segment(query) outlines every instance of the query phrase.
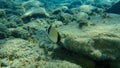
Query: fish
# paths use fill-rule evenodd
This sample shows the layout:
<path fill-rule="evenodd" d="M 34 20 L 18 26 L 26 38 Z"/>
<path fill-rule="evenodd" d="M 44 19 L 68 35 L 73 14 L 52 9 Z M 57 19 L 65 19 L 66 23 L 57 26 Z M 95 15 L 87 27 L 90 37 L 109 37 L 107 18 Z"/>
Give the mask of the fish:
<path fill-rule="evenodd" d="M 120 14 L 120 1 L 118 1 L 118 2 L 113 5 L 113 6 L 106 10 L 107 14 L 108 13 Z"/>
<path fill-rule="evenodd" d="M 53 42 L 58 44 L 60 42 L 61 38 L 59 33 L 55 25 L 50 25 L 47 30 L 48 38 Z"/>

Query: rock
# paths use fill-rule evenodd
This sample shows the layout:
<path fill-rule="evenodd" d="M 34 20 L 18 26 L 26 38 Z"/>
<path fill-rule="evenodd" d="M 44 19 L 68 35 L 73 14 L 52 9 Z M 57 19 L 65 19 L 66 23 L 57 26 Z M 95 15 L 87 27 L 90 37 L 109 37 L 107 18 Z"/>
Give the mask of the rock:
<path fill-rule="evenodd" d="M 65 48 L 69 49 L 80 54 L 83 54 L 90 57 L 91 58 L 95 60 L 103 60 L 107 59 L 116 60 L 118 58 L 119 54 L 117 53 L 119 53 L 120 43 L 119 44 L 120 40 L 119 38 L 75 38 L 77 39 L 70 38 L 66 38 L 64 44 Z M 114 43 L 114 48 L 113 46 Z"/>
<path fill-rule="evenodd" d="M 0 17 L 3 17 L 6 13 L 7 12 L 3 9 L 0 9 Z"/>
<path fill-rule="evenodd" d="M 87 21 L 79 20 L 78 23 L 79 23 L 79 27 L 82 28 L 85 26 L 88 26 L 89 25 Z"/>
<path fill-rule="evenodd" d="M 81 5 L 80 8 L 80 10 L 89 14 L 91 14 L 93 10 L 97 9 L 93 6 L 89 5 Z"/>
<path fill-rule="evenodd" d="M 21 16 L 21 17 L 23 20 L 24 21 L 30 21 L 32 17 L 33 18 L 44 18 L 49 17 L 49 15 L 44 8 L 40 7 L 38 8 L 32 8 L 30 9 Z"/>
<path fill-rule="evenodd" d="M 16 38 L 20 38 L 27 39 L 29 38 L 30 34 L 27 30 L 20 28 L 16 28 L 14 29 L 10 29 L 11 33 L 12 36 Z"/>
<path fill-rule="evenodd" d="M 23 25 L 25 26 L 22 26 L 24 30 L 25 30 L 31 35 L 35 35 L 37 30 L 46 29 L 47 26 L 48 28 L 48 24 L 46 20 L 42 19 L 37 19 L 35 20 L 34 20 L 26 24 Z"/>
<path fill-rule="evenodd" d="M 71 14 L 63 12 L 60 13 L 52 16 L 51 19 L 58 19 L 56 20 L 61 21 L 65 24 L 67 24 L 73 20 L 73 18 Z"/>
<path fill-rule="evenodd" d="M 0 45 L 0 58 L 2 58 L 1 62 L 2 61 L 6 61 L 4 62 L 7 63 L 7 67 L 22 68 L 29 68 L 40 67 L 44 67 L 51 68 L 49 67 L 54 68 L 52 67 L 57 68 L 55 67 L 59 68 L 63 67 L 76 68 L 81 68 L 81 66 L 74 63 L 70 62 L 63 60 L 65 61 L 59 60 L 54 60 L 56 59 L 50 60 L 47 58 L 46 57 L 44 53 L 43 49 L 42 49 L 37 46 L 35 45 L 37 44 L 32 43 L 22 39 L 18 38 L 19 39 L 12 39 L 6 40 L 6 42 Z"/>
<path fill-rule="evenodd" d="M 20 67 L 25 68 L 29 68 L 29 65 L 32 65 L 34 63 L 38 64 L 36 62 L 44 58 L 40 57 L 44 55 L 44 53 L 43 49 L 42 49 L 37 46 L 34 45 L 36 44 L 29 42 L 29 41 L 18 38 L 16 39 L 10 39 L 5 41 L 7 42 L 0 44 L 0 58 L 3 58 L 1 59 L 0 60 L 6 62 L 2 64 L 6 65 L 7 62 L 7 67 L 8 67 L 20 68 L 18 67 L 22 68 Z"/>
<path fill-rule="evenodd" d="M 16 28 L 17 26 L 18 25 L 14 22 L 8 22 L 10 23 L 6 23 L 6 26 L 9 28 Z"/>
<path fill-rule="evenodd" d="M 75 14 L 73 15 L 80 13 L 81 12 L 80 8 L 72 8 L 71 10 L 70 8 L 71 14 Z"/>
<path fill-rule="evenodd" d="M 51 13 L 56 14 L 58 14 L 62 12 L 64 12 L 68 10 L 68 7 L 67 6 L 63 6 L 61 7 L 56 9 Z"/>
<path fill-rule="evenodd" d="M 36 0 L 35 1 L 33 0 L 29 0 L 31 1 L 26 1 L 22 3 L 22 8 L 23 6 L 24 11 L 29 10 L 29 9 L 35 7 L 33 8 L 37 8 L 43 6 L 43 2 L 42 4 L 41 2 Z"/>
<path fill-rule="evenodd" d="M 119 51 L 120 47 L 120 27 L 119 29 L 120 24 L 117 23 L 120 22 L 113 19 L 115 18 L 110 18 L 110 21 L 112 22 L 108 22 L 108 19 L 104 20 L 105 21 L 109 23 L 106 24 L 100 23 L 103 22 L 99 17 L 99 22 L 97 21 L 96 22 L 92 20 L 89 20 L 88 23 L 93 22 L 95 22 L 96 25 L 92 26 L 89 26 L 82 29 L 78 28 L 78 24 L 74 22 L 72 24 L 72 22 L 65 26 L 60 27 L 59 30 L 60 34 L 65 36 L 62 38 L 65 39 L 63 45 L 64 43 L 63 47 L 65 47 L 67 49 L 77 53 L 81 55 L 81 54 L 94 60 L 98 61 L 101 60 L 99 61 L 110 60 L 120 60 L 117 58 L 120 58 L 120 53 L 119 55 L 120 49 Z M 96 21 L 97 20 L 98 20 L 97 18 Z M 116 25 L 115 23 L 116 21 Z"/>
<path fill-rule="evenodd" d="M 71 20 L 72 22 L 72 18 L 73 19 L 71 14 L 67 13 L 62 13 L 61 12 L 60 17 L 58 20 L 62 21 L 64 24 L 68 24 Z"/>
<path fill-rule="evenodd" d="M 52 54 L 52 58 L 54 59 L 58 59 L 62 60 L 73 63 L 74 65 L 74 63 L 81 66 L 83 68 L 95 68 L 95 62 L 92 60 L 83 56 L 84 55 L 76 54 L 76 53 L 69 50 L 66 50 L 66 49 L 62 47 L 63 48 L 59 48 L 55 49 L 53 53 Z"/>
<path fill-rule="evenodd" d="M 58 27 L 62 26 L 63 24 L 63 22 L 61 21 L 55 21 L 52 23 Z"/>
<path fill-rule="evenodd" d="M 53 68 L 57 68 L 55 67 L 59 68 L 63 68 L 61 67 L 68 68 L 83 68 L 81 66 L 74 64 L 70 62 L 64 61 L 59 61 L 51 62 L 53 61 L 50 62 L 42 61 L 38 63 L 38 67 Z"/>
<path fill-rule="evenodd" d="M 14 28 L 18 26 L 22 26 L 24 23 L 22 19 L 21 20 L 20 16 L 14 15 L 10 15 L 12 16 L 9 16 L 7 21 L 11 23 L 6 23 L 7 27 L 12 28 Z"/>
<path fill-rule="evenodd" d="M 81 0 L 77 1 L 79 0 L 75 1 L 72 2 L 72 4 L 71 2 L 69 6 L 68 4 L 68 8 L 71 8 L 69 9 L 78 7 L 83 4 Z"/>
<path fill-rule="evenodd" d="M 10 33 L 11 34 L 9 30 L 8 29 L 4 24 L 0 23 L 0 39 L 3 39 L 9 37 Z"/>
<path fill-rule="evenodd" d="M 74 14 L 74 18 L 78 21 L 83 20 L 88 20 L 89 16 L 87 13 L 83 12 L 78 12 L 80 13 Z"/>
<path fill-rule="evenodd" d="M 7 0 L 0 0 L 0 8 L 14 8 L 15 7 L 13 2 L 10 0 L 8 3 Z"/>
<path fill-rule="evenodd" d="M 25 49 L 31 50 L 29 48 L 33 46 L 31 44 L 28 44 L 29 42 L 26 41 L 21 39 L 11 39 L 12 40 L 6 41 L 6 43 L 1 44 L 1 46 L 0 46 L 1 48 L 0 48 L 0 56 L 1 58 L 4 58 L 8 56 L 10 58 L 10 60 L 14 58 L 14 59 L 19 57 L 22 57 L 22 56 L 27 56 L 27 53 L 25 53 L 25 52 L 28 52 L 26 50 L 24 50 L 24 47 L 25 47 Z M 23 49 L 23 51 L 20 50 Z M 30 46 L 30 47 L 27 46 Z M 21 46 L 21 45 L 23 45 Z M 27 44 L 28 44 L 28 45 Z M 24 52 L 23 51 L 24 51 Z"/>

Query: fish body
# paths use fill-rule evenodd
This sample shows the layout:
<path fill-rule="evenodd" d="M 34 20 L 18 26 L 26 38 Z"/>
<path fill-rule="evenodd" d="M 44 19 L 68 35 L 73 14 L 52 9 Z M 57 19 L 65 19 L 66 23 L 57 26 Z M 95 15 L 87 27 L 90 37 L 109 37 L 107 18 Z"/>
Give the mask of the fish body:
<path fill-rule="evenodd" d="M 60 35 L 56 27 L 54 26 L 56 25 L 50 25 L 47 31 L 49 39 L 53 42 L 55 43 L 59 43 L 60 41 Z"/>

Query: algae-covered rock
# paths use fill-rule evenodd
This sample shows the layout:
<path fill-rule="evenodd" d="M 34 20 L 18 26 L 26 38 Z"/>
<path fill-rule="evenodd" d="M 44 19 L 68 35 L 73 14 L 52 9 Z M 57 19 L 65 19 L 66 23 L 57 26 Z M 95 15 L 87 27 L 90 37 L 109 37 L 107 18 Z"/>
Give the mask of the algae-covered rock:
<path fill-rule="evenodd" d="M 87 20 L 89 17 L 90 16 L 86 13 L 84 12 L 80 12 L 76 14 L 75 13 L 74 18 L 78 21 L 83 20 Z"/>
<path fill-rule="evenodd" d="M 88 26 L 87 26 L 83 28 L 78 28 L 78 24 L 73 22 L 74 23 L 69 23 L 69 25 L 65 26 L 60 28 L 59 31 L 61 35 L 64 35 L 65 41 L 64 39 L 64 44 L 63 46 L 67 49 L 77 53 L 80 54 L 84 55 L 94 60 L 118 60 L 116 59 L 120 58 L 120 53 L 119 55 L 120 49 L 120 27 L 119 29 L 120 24 L 118 24 L 118 21 L 114 21 L 113 22 L 114 18 L 110 18 L 110 23 L 108 20 L 109 18 L 105 18 L 107 19 L 104 19 L 104 21 L 100 20 L 99 22 L 97 21 L 98 22 L 90 20 L 89 19 L 88 23 L 93 22 L 97 25 L 91 26 L 92 25 Z M 103 24 L 102 22 L 107 22 L 107 24 Z M 96 20 L 98 20 L 97 17 Z M 117 24 L 114 23 L 116 22 Z"/>
<path fill-rule="evenodd" d="M 10 33 L 10 32 L 6 26 L 4 24 L 0 23 L 0 39 L 3 39 L 9 37 Z"/>
<path fill-rule="evenodd" d="M 25 68 L 29 68 L 28 64 L 29 65 L 31 65 L 36 62 L 40 60 L 40 59 L 44 59 L 42 57 L 43 54 L 44 56 L 44 52 L 43 49 L 39 48 L 40 47 L 35 46 L 35 44 L 19 38 L 17 39 L 10 39 L 5 41 L 7 42 L 0 44 L 0 62 L 2 65 L 2 67 L 9 67 L 22 68 L 20 67 Z"/>
<path fill-rule="evenodd" d="M 25 12 L 21 17 L 23 20 L 24 21 L 30 21 L 32 17 L 33 18 L 44 18 L 49 17 L 49 15 L 44 8 L 40 7 L 38 8 L 32 8 Z"/>
<path fill-rule="evenodd" d="M 28 1 L 22 2 L 22 6 L 24 10 L 24 11 L 29 10 L 29 9 L 34 7 L 37 8 L 43 6 L 43 5 L 44 4 L 39 1 L 35 0 L 32 0 Z"/>
<path fill-rule="evenodd" d="M 66 38 L 64 44 L 65 48 L 69 49 L 80 54 L 83 54 L 90 57 L 91 58 L 97 60 L 103 60 L 107 59 L 116 60 L 119 56 L 120 49 L 119 51 L 120 47 L 120 38 L 114 38 L 104 37 L 101 37 L 97 38 L 75 38 L 77 39 L 73 38 Z"/>
<path fill-rule="evenodd" d="M 75 1 L 71 2 L 68 6 L 70 8 L 74 8 L 78 7 L 84 3 L 80 0 Z"/>
<path fill-rule="evenodd" d="M 62 12 L 64 12 L 68 10 L 68 7 L 67 6 L 63 6 L 61 7 L 56 9 L 51 13 L 56 14 L 58 14 Z"/>
<path fill-rule="evenodd" d="M 71 14 L 67 13 L 63 13 L 63 11 L 60 15 L 60 16 L 59 20 L 63 22 L 64 24 L 68 24 L 71 20 L 72 22 L 72 18 L 73 19 Z"/>
<path fill-rule="evenodd" d="M 10 22 L 5 25 L 9 28 L 16 28 L 17 26 L 16 22 Z"/>
<path fill-rule="evenodd" d="M 32 21 L 24 25 L 23 28 L 26 29 L 29 31 L 29 30 L 34 29 L 39 30 L 44 28 L 48 26 L 47 20 L 41 19 L 35 19 L 37 20 L 32 20 Z M 27 28 L 28 28 L 29 29 L 27 29 Z"/>
<path fill-rule="evenodd" d="M 47 61 L 42 61 L 38 63 L 38 67 L 53 68 L 83 68 L 80 66 L 66 61 L 57 61 L 57 59 L 54 63 L 54 61 L 49 62 L 51 61 L 45 62 Z"/>
<path fill-rule="evenodd" d="M 43 67 L 48 68 L 62 68 L 62 67 L 66 68 L 70 67 L 68 68 L 82 68 L 81 66 L 74 63 L 69 62 L 64 60 L 65 61 L 61 60 L 49 59 L 50 57 L 50 55 L 48 59 L 46 56 L 43 49 L 38 47 L 37 45 L 36 47 L 36 44 L 29 42 L 25 40 L 18 38 L 20 39 L 12 39 L 6 40 L 6 42 L 1 44 L 0 47 L 0 64 L 2 64 L 1 68 L 2 67 L 7 67 L 22 68 L 33 68 L 37 67 L 39 68 Z"/>
<path fill-rule="evenodd" d="M 92 13 L 93 10 L 95 10 L 95 7 L 90 5 L 81 5 L 80 8 L 80 10 L 89 14 Z"/>
<path fill-rule="evenodd" d="M 28 39 L 28 38 L 30 35 L 30 33 L 26 30 L 22 28 L 18 28 L 14 29 L 10 29 L 11 33 L 12 36 L 16 38 L 19 38 Z"/>
<path fill-rule="evenodd" d="M 63 22 L 61 21 L 55 21 L 52 23 L 58 27 L 62 26 L 63 24 Z"/>
<path fill-rule="evenodd" d="M 0 8 L 12 8 L 16 6 L 12 6 L 15 4 L 11 1 L 13 0 L 9 0 L 9 2 L 6 1 L 8 0 L 0 0 Z"/>
<path fill-rule="evenodd" d="M 27 45 L 29 42 L 26 41 L 21 39 L 11 39 L 11 40 L 4 42 L 6 43 L 1 44 L 0 49 L 0 57 L 2 58 L 6 58 L 7 56 L 10 57 L 11 55 L 11 59 L 16 57 L 17 58 L 23 56 L 27 56 L 27 51 L 23 49 L 25 46 L 25 49 L 32 50 L 28 48 L 30 47 L 27 46 L 31 46 L 32 47 L 31 43 L 30 45 Z M 20 50 L 22 47 L 23 50 L 22 51 Z M 25 54 L 25 52 L 26 52 L 26 53 Z"/>
<path fill-rule="evenodd" d="M 0 9 L 0 17 L 3 17 L 6 13 L 4 9 Z"/>

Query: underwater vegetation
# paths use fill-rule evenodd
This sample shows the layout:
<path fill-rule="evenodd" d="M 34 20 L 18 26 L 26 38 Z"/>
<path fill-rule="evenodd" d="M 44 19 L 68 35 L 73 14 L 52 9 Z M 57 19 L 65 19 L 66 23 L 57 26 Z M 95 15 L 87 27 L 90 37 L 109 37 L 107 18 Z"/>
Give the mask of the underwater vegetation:
<path fill-rule="evenodd" d="M 120 27 L 120 1 L 118 0 L 8 0 L 0 0 L 0 68 L 120 68 Z"/>

